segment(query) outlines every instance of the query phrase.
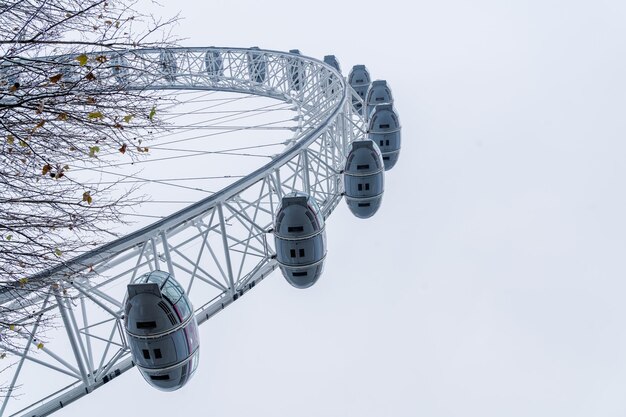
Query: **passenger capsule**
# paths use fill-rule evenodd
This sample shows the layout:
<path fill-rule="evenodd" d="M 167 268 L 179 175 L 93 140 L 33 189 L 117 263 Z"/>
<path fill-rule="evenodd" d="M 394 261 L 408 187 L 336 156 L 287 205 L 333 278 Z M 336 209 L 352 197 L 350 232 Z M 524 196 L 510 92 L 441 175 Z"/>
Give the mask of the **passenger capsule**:
<path fill-rule="evenodd" d="M 127 59 L 121 54 L 117 54 L 112 57 L 110 61 L 110 65 L 111 71 L 117 82 L 124 85 L 128 84 L 128 71 L 129 67 Z"/>
<path fill-rule="evenodd" d="M 374 215 L 380 207 L 384 190 L 384 166 L 381 153 L 377 145 L 371 140 L 365 139 L 352 142 L 352 148 L 347 158 L 343 175 L 344 177 L 344 186 L 346 201 L 350 210 L 356 217 L 363 218 L 368 218 Z"/>
<path fill-rule="evenodd" d="M 294 57 L 290 57 L 287 62 L 288 66 L 288 71 L 289 77 L 288 77 L 290 89 L 298 91 L 304 86 L 305 80 L 305 71 L 303 62 L 300 58 Z M 288 52 L 297 55 L 301 55 L 299 49 L 293 49 Z"/>
<path fill-rule="evenodd" d="M 325 55 L 324 58 L 324 63 L 325 63 L 333 68 L 341 74 L 340 66 L 338 61 L 334 55 Z M 334 84 L 329 77 L 326 84 L 322 83 L 321 85 L 324 90 L 325 96 L 331 96 L 336 93 L 336 88 Z"/>
<path fill-rule="evenodd" d="M 310 287 L 317 281 L 323 270 L 323 264 L 326 254 L 326 241 L 324 220 L 318 205 L 312 197 L 303 193 L 292 193 L 282 198 L 281 205 L 277 213 L 274 226 L 275 243 L 278 263 L 284 276 L 291 285 L 301 289 Z"/>
<path fill-rule="evenodd" d="M 369 73 L 367 69 L 364 65 L 355 65 L 352 69 L 348 77 L 348 81 L 351 86 L 361 99 L 364 101 L 370 85 L 371 80 Z M 362 102 L 355 97 L 353 97 L 352 102 L 354 109 L 360 114 L 362 114 Z"/>
<path fill-rule="evenodd" d="M 337 59 L 334 55 L 328 55 L 324 56 L 324 62 L 329 65 L 335 69 L 341 74 L 341 72 L 340 65 Z"/>
<path fill-rule="evenodd" d="M 381 104 L 393 104 L 393 98 L 391 90 L 387 84 L 386 80 L 376 80 L 372 82 L 372 83 L 367 93 L 365 101 L 366 105 L 366 113 L 365 115 L 368 119 L 372 114 L 374 107 Z"/>
<path fill-rule="evenodd" d="M 55 75 L 61 74 L 62 76 L 60 80 L 61 83 L 70 84 L 74 84 L 80 81 L 80 68 L 76 61 L 69 61 L 66 59 L 61 58 L 55 62 L 55 68 L 52 69 Z"/>
<path fill-rule="evenodd" d="M 249 72 L 250 80 L 257 83 L 262 83 L 265 81 L 267 73 L 267 58 L 265 54 L 261 52 L 255 52 L 261 50 L 257 47 L 252 47 L 247 53 L 248 70 Z"/>
<path fill-rule="evenodd" d="M 0 104 L 12 104 L 17 102 L 17 96 L 21 93 L 18 87 L 20 86 L 20 67 L 16 65 L 4 65 L 0 67 Z"/>
<path fill-rule="evenodd" d="M 223 59 L 219 51 L 210 50 L 205 53 L 205 68 L 208 75 L 212 78 L 220 77 L 224 75 L 223 63 Z"/>
<path fill-rule="evenodd" d="M 398 159 L 401 145 L 401 126 L 397 115 L 391 104 L 384 104 L 375 106 L 368 125 L 369 138 L 377 144 L 381 152 L 385 170 L 390 170 L 396 163 Z"/>
<path fill-rule="evenodd" d="M 162 50 L 159 56 L 159 67 L 160 73 L 164 76 L 166 80 L 170 82 L 174 82 L 178 71 L 178 67 L 175 53 L 170 50 Z"/>
<path fill-rule="evenodd" d="M 199 348 L 198 329 L 192 306 L 179 283 L 169 274 L 163 271 L 152 271 L 136 278 L 128 285 L 124 316 L 125 328 L 132 357 L 143 377 L 151 386 L 164 391 L 172 391 L 183 387 L 196 370 L 199 357 Z"/>
<path fill-rule="evenodd" d="M 0 67 L 0 82 L 3 89 L 12 87 L 14 84 L 19 83 L 20 77 L 20 66 L 18 65 L 5 64 Z"/>

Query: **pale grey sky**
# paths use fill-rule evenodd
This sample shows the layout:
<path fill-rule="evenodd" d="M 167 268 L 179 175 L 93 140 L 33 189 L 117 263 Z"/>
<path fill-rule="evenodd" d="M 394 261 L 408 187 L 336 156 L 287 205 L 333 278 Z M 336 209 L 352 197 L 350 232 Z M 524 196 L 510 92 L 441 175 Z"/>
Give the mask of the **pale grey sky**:
<path fill-rule="evenodd" d="M 155 13 L 181 12 L 186 19 L 178 29 L 191 46 L 255 46 L 278 50 L 297 48 L 313 58 L 335 53 L 346 76 L 353 64 L 366 64 L 373 77 L 389 81 L 403 127 L 403 148 L 399 163 L 386 177 L 386 193 L 380 213 L 368 221 L 353 218 L 343 202 L 327 222 L 329 253 L 323 278 L 308 291 L 293 290 L 277 273 L 201 328 L 202 355 L 198 373 L 184 389 L 168 394 L 151 389 L 137 372 L 130 372 L 62 411 L 57 416 L 195 415 L 229 417 L 379 417 L 625 416 L 626 412 L 626 307 L 625 302 L 626 201 L 625 86 L 626 3 L 617 1 L 443 1 L 387 2 L 199 1 L 178 0 Z"/>

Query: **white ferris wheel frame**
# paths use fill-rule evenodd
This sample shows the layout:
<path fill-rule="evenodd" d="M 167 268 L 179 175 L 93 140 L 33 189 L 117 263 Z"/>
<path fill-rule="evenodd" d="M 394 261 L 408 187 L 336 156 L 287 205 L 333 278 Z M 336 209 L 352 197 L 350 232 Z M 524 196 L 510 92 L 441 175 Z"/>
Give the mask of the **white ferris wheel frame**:
<path fill-rule="evenodd" d="M 110 79 L 122 82 L 130 89 L 222 91 L 264 96 L 292 103 L 297 107 L 299 124 L 293 140 L 267 164 L 219 191 L 159 221 L 78 257 L 29 280 L 25 287 L 17 283 L 0 291 L 0 305 L 10 308 L 23 308 L 25 298 L 29 305 L 38 305 L 39 309 L 30 316 L 35 320 L 28 326 L 16 322 L 15 335 L 24 339 L 24 349 L 8 349 L 9 353 L 19 357 L 0 413 L 2 417 L 25 361 L 74 378 L 74 382 L 16 412 L 11 416 L 46 416 L 91 392 L 134 366 L 124 335 L 122 301 L 107 292 L 107 286 L 116 281 L 127 283 L 137 274 L 156 269 L 166 270 L 176 276 L 187 275 L 186 290 L 190 293 L 196 284 L 211 287 L 215 293 L 211 299 L 194 300 L 196 320 L 201 324 L 242 296 L 278 267 L 271 232 L 273 216 L 282 196 L 293 191 L 303 191 L 316 199 L 326 219 L 341 200 L 343 189 L 341 174 L 351 141 L 366 134 L 365 120 L 353 108 L 353 103 L 361 100 L 338 71 L 324 62 L 300 55 L 268 50 L 237 48 L 194 47 L 127 51 L 122 70 Z M 51 345 L 39 343 L 37 331 L 41 319 L 48 316 L 59 316 L 71 349 L 56 352 Z M 222 59 L 221 71 L 207 71 L 207 55 Z M 108 323 L 109 337 L 96 335 L 96 327 Z M 109 316 L 108 320 L 97 322 L 92 317 L 94 309 Z M 175 61 L 158 64 L 159 56 L 174 57 Z M 104 344 L 97 355 L 94 343 Z M 45 289 L 51 282 L 55 282 L 54 289 Z M 299 80 L 295 87 L 294 71 Z"/>

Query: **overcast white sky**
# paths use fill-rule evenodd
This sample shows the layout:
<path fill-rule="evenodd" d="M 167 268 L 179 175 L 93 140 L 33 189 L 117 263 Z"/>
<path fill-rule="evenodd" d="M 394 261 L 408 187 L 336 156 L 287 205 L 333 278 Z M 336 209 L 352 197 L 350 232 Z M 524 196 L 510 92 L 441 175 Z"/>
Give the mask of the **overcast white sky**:
<path fill-rule="evenodd" d="M 297 48 L 309 56 L 337 55 L 346 76 L 353 64 L 366 64 L 373 77 L 389 80 L 403 127 L 403 148 L 398 165 L 387 174 L 385 199 L 379 214 L 367 221 L 353 218 L 343 202 L 331 216 L 327 228 L 329 250 L 324 277 L 308 291 L 295 290 L 277 273 L 202 327 L 202 356 L 198 373 L 183 390 L 169 394 L 151 389 L 134 370 L 62 411 L 57 416 L 159 416 L 188 415 L 239 417 L 421 416 L 425 417 L 626 416 L 626 282 L 625 113 L 626 107 L 626 3 L 621 1 L 388 1 L 382 2 L 177 0 L 154 12 L 164 14 L 180 10 L 186 19 L 178 30 L 192 46 L 255 46 L 279 50 Z"/>

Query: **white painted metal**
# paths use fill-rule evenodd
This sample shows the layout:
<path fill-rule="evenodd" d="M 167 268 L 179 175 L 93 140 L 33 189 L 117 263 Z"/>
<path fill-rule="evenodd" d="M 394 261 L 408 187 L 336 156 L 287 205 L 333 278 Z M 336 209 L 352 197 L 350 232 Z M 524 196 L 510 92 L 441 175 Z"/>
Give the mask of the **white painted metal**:
<path fill-rule="evenodd" d="M 249 49 L 227 48 L 173 48 L 165 50 L 146 50 L 128 51 L 123 58 L 128 68 L 122 74 L 111 70 L 111 83 L 123 83 L 129 89 L 213 90 L 266 96 L 295 104 L 299 115 L 299 126 L 295 137 L 284 150 L 267 164 L 216 193 L 151 225 L 87 253 L 63 265 L 31 278 L 25 286 L 17 283 L 0 291 L 0 306 L 12 306 L 19 297 L 23 307 L 40 306 L 33 329 L 27 331 L 18 324 L 12 337 L 24 339 L 24 348 L 10 351 L 21 358 L 10 377 L 14 386 L 25 361 L 70 378 L 49 395 L 12 415 L 45 416 L 86 395 L 134 366 L 127 345 L 123 329 L 123 299 L 127 283 L 138 274 L 157 268 L 167 268 L 184 287 L 194 303 L 197 322 L 201 324 L 246 293 L 277 268 L 272 239 L 268 239 L 275 212 L 282 196 L 293 191 L 306 191 L 316 199 L 326 219 L 340 201 L 343 189 L 340 176 L 350 142 L 365 133 L 365 121 L 352 110 L 352 100 L 361 100 L 338 72 L 323 62 L 299 55 L 265 50 L 254 50 L 266 64 L 263 82 L 257 74 L 250 74 Z M 41 317 L 61 317 L 70 347 L 54 352 L 47 346 L 32 346 Z M 289 67 L 296 62 L 306 76 L 297 90 L 292 90 Z M 207 55 L 222 57 L 222 72 L 207 71 Z M 159 66 L 160 55 L 176 60 L 165 73 Z M 1 417 L 10 398 L 6 398 L 0 411 Z M 20 381 L 26 388 L 31 381 Z"/>

